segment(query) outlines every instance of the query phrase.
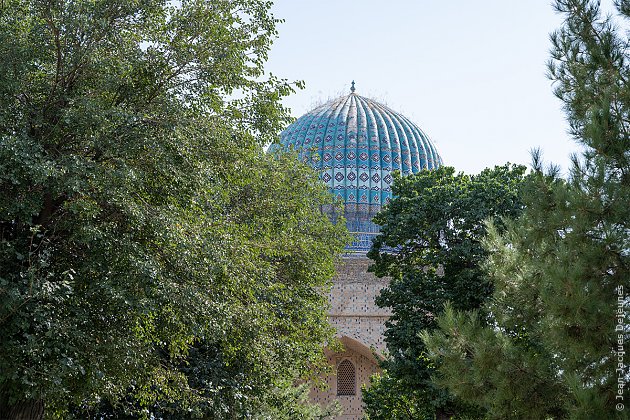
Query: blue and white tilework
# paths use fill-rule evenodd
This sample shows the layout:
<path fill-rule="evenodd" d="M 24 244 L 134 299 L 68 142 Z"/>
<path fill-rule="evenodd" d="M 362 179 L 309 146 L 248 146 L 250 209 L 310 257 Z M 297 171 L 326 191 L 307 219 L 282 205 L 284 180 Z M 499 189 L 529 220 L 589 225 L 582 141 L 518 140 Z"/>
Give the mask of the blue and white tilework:
<path fill-rule="evenodd" d="M 404 176 L 425 169 L 434 169 L 442 164 L 442 160 L 431 140 L 423 131 L 405 117 L 383 105 L 353 92 L 317 108 L 302 116 L 281 133 L 279 143 L 271 146 L 270 151 L 278 149 L 298 151 L 299 159 L 321 171 L 321 177 L 332 193 L 345 203 L 345 213 L 349 230 L 358 234 L 376 235 L 379 228 L 370 221 L 374 216 L 391 198 L 392 171 L 399 170 Z M 368 250 L 370 241 L 358 240 L 348 250 L 363 252 Z"/>

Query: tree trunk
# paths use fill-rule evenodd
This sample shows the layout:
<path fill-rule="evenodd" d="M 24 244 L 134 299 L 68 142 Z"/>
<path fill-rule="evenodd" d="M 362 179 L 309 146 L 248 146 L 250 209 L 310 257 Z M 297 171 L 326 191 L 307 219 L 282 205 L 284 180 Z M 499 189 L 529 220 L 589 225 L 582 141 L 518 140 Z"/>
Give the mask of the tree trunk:
<path fill-rule="evenodd" d="M 436 413 L 436 420 L 449 420 L 451 419 L 451 415 L 441 410 L 437 410 Z"/>
<path fill-rule="evenodd" d="M 39 420 L 43 419 L 44 409 L 43 401 L 39 400 L 29 400 L 25 401 L 20 401 L 12 405 L 7 405 L 5 400 L 0 403 L 0 419 L 5 420 Z"/>

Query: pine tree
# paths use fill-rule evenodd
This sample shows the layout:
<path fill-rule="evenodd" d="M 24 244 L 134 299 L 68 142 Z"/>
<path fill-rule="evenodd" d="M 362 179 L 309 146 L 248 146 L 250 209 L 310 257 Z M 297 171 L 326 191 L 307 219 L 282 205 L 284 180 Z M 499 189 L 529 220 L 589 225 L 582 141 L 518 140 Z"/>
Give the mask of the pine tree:
<path fill-rule="evenodd" d="M 544 171 L 538 155 L 534 156 L 534 172 L 524 196 L 526 209 L 522 217 L 510 223 L 505 234 L 491 228 L 485 247 L 490 256 L 486 266 L 495 286 L 494 298 L 479 311 L 466 314 L 449 308 L 439 320 L 440 330 L 423 334 L 423 339 L 435 360 L 442 360 L 437 380 L 462 399 L 486 407 L 491 418 L 544 418 L 607 419 L 628 417 L 626 382 L 630 379 L 627 358 L 622 352 L 630 337 L 627 293 L 630 288 L 630 136 L 628 131 L 630 103 L 628 35 L 616 28 L 611 17 L 602 18 L 598 2 L 582 0 L 558 0 L 555 8 L 566 16 L 563 27 L 552 35 L 553 47 L 550 74 L 556 85 L 555 92 L 564 104 L 572 135 L 583 148 L 581 156 L 575 156 L 568 181 L 561 179 L 555 169 Z M 622 18 L 630 18 L 630 2 L 620 0 L 616 6 Z"/>

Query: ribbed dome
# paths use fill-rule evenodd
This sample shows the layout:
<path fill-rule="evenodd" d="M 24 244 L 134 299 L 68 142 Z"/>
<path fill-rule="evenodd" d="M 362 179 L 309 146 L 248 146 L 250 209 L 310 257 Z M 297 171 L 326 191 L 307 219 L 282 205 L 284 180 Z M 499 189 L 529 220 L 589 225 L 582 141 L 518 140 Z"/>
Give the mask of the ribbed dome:
<path fill-rule="evenodd" d="M 378 232 L 378 227 L 370 221 L 374 216 L 391 198 L 392 172 L 397 170 L 406 175 L 426 169 L 434 169 L 443 163 L 433 144 L 425 133 L 407 118 L 383 105 L 353 92 L 314 109 L 301 117 L 280 134 L 280 144 L 272 145 L 271 149 L 297 150 L 301 160 L 321 171 L 321 177 L 331 190 L 345 205 L 345 214 L 350 231 L 361 234 L 352 249 L 356 251 L 368 251 L 370 244 L 369 238 Z"/>

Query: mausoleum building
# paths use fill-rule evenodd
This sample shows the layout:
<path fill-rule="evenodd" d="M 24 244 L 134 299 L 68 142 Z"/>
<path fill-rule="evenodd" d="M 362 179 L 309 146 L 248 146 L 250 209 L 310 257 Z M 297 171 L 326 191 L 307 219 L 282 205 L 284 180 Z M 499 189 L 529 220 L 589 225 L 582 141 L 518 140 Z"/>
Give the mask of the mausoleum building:
<path fill-rule="evenodd" d="M 388 282 L 366 271 L 371 262 L 365 256 L 380 228 L 371 221 L 376 214 L 391 198 L 392 172 L 399 171 L 405 175 L 436 168 L 442 164 L 442 160 L 431 140 L 422 130 L 407 118 L 384 105 L 356 93 L 353 81 L 351 93 L 318 107 L 299 118 L 281 134 L 279 144 L 272 145 L 271 149 L 295 150 L 302 161 L 317 169 L 331 192 L 342 201 L 348 229 L 354 236 L 354 242 L 346 248 L 346 253 L 337 271 L 329 297 L 331 307 L 329 318 L 344 346 L 344 352 L 325 351 L 333 369 L 333 375 L 324 379 L 329 386 L 327 390 L 314 390 L 311 395 L 313 401 L 325 405 L 337 399 L 343 408 L 341 419 L 362 419 L 361 385 L 369 383 L 370 375 L 378 371 L 378 360 L 385 348 L 383 337 L 384 325 L 390 314 L 387 310 L 377 307 L 373 300 Z"/>

